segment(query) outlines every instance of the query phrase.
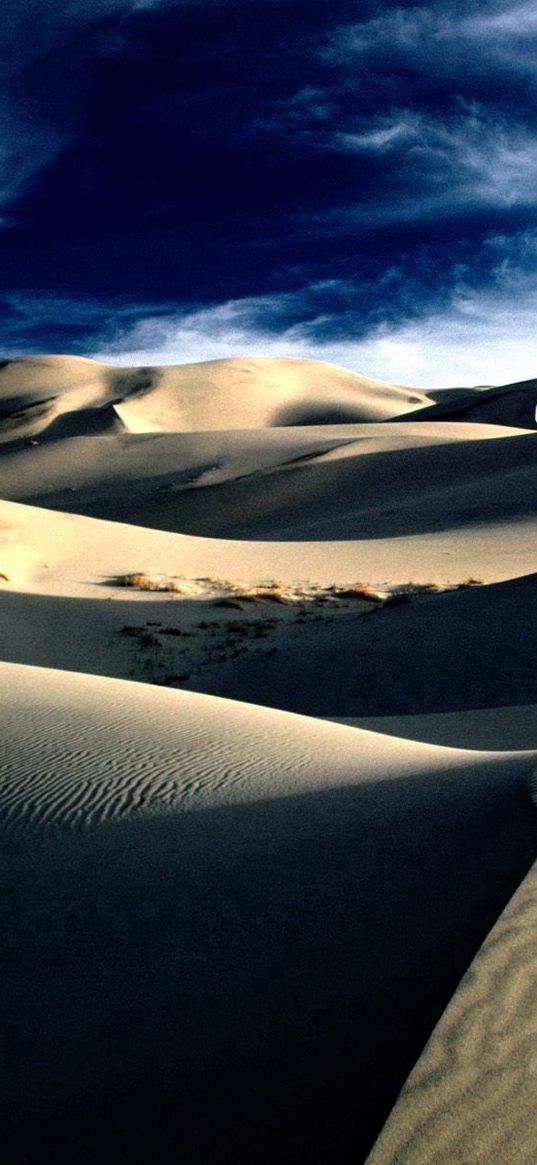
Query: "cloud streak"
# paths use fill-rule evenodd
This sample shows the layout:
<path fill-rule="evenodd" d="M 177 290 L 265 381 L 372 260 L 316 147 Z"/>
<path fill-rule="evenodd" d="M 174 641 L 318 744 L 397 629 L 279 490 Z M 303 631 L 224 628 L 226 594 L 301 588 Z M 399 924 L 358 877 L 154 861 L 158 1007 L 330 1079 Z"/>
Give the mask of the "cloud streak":
<path fill-rule="evenodd" d="M 113 339 L 94 353 L 99 359 L 120 363 L 151 364 L 193 362 L 236 355 L 265 355 L 316 358 L 341 365 L 371 377 L 423 387 L 452 387 L 460 385 L 497 384 L 532 378 L 537 366 L 537 336 L 534 329 L 537 310 L 537 275 L 525 270 L 537 257 L 537 235 L 523 235 L 513 244 L 505 236 L 493 237 L 486 242 L 492 263 L 486 286 L 474 287 L 467 280 L 469 272 L 455 268 L 450 292 L 443 302 L 432 303 L 419 315 L 393 316 L 389 310 L 364 326 L 357 309 L 361 289 L 348 285 L 320 285 L 304 288 L 292 295 L 246 298 L 188 312 L 168 312 L 156 318 L 146 316 L 125 329 L 118 328 Z M 389 296 L 390 278 L 386 280 L 385 293 Z M 285 324 L 294 315 L 294 322 Z"/>

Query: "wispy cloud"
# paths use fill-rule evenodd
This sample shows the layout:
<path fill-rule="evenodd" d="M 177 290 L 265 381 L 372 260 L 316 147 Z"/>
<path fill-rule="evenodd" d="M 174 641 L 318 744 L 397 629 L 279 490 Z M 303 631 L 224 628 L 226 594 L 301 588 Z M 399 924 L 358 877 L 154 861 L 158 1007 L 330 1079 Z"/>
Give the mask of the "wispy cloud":
<path fill-rule="evenodd" d="M 334 30 L 322 52 L 326 59 L 341 65 L 356 63 L 356 59 L 381 52 L 388 61 L 404 54 L 408 68 L 429 72 L 432 66 L 443 74 L 459 66 L 464 57 L 473 74 L 483 72 L 492 61 L 500 63 L 505 56 L 512 65 L 518 49 L 520 66 L 525 71 L 531 64 L 528 55 L 528 42 L 537 37 L 537 15 L 533 0 L 522 3 L 483 3 L 477 12 L 469 11 L 468 6 L 452 0 L 438 1 L 429 4 L 410 7 L 394 4 L 374 18 L 341 26 Z"/>
<path fill-rule="evenodd" d="M 44 16 L 42 0 L 5 0 L 3 11 L 3 28 L 9 30 L 5 51 L 0 56 L 0 78 L 4 84 L 0 96 L 0 206 L 5 206 L 18 198 L 29 179 L 78 140 L 88 101 L 88 80 L 95 55 L 105 51 L 107 41 L 100 38 L 104 20 L 113 18 L 117 32 L 128 16 L 144 9 L 158 9 L 167 0 L 73 0 L 66 0 L 61 4 L 49 4 Z M 2 225 L 11 226 L 15 220 L 9 214 Z M 197 0 L 178 0 L 184 7 Z M 54 63 L 61 60 L 62 64 L 55 69 Z"/>
<path fill-rule="evenodd" d="M 327 361 L 377 379 L 422 387 L 444 387 L 481 384 L 497 384 L 532 378 L 537 367 L 537 336 L 535 330 L 537 291 L 535 286 L 515 315 L 512 300 L 477 292 L 453 300 L 445 309 L 416 322 L 380 326 L 364 339 L 334 340 L 320 343 L 297 327 L 285 330 L 278 338 L 250 328 L 242 303 L 230 303 L 178 319 L 174 317 L 146 320 L 110 347 L 95 353 L 97 358 L 120 364 L 166 364 L 195 362 L 241 355 L 306 358 Z"/>
<path fill-rule="evenodd" d="M 358 312 L 343 308 L 352 301 L 353 289 L 346 285 L 329 289 L 339 302 L 315 313 L 324 290 L 320 287 L 304 289 L 294 297 L 304 307 L 310 305 L 310 317 L 286 326 L 284 322 L 292 306 L 289 295 L 245 298 L 194 311 L 169 313 L 157 318 L 140 319 L 133 327 L 118 331 L 113 341 L 94 352 L 98 358 L 119 363 L 146 364 L 194 362 L 239 355 L 264 355 L 314 358 L 335 363 L 374 378 L 425 387 L 504 383 L 533 377 L 537 364 L 537 275 L 526 272 L 526 265 L 537 258 L 537 236 L 520 236 L 514 249 L 508 237 L 492 237 L 487 244 L 493 263 L 488 285 L 472 288 L 462 272 L 442 304 L 436 303 L 416 318 L 403 313 L 392 319 L 388 308 L 383 318 L 361 333 Z M 276 332 L 266 322 L 280 318 L 280 328 Z"/>

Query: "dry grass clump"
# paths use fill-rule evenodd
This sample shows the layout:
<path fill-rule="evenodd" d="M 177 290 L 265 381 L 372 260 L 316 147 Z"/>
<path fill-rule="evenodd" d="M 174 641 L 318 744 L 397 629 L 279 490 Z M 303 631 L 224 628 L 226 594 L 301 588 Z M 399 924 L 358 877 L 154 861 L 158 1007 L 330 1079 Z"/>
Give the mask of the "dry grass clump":
<path fill-rule="evenodd" d="M 369 602 L 380 603 L 384 602 L 384 596 L 380 594 L 367 585 L 357 581 L 347 585 L 333 584 L 327 588 L 328 592 L 336 598 L 362 599 Z"/>
<path fill-rule="evenodd" d="M 194 593 L 192 586 L 188 581 L 177 578 L 149 574 L 145 572 L 134 572 L 128 574 L 117 576 L 112 580 L 116 585 L 151 592 L 166 592 L 187 595 Z"/>
<path fill-rule="evenodd" d="M 218 605 L 232 606 L 242 602 L 255 603 L 268 601 L 286 605 L 301 595 L 295 589 L 278 580 L 274 580 L 270 584 L 250 587 L 241 587 L 234 584 L 228 584 L 231 594 L 218 601 Z"/>
<path fill-rule="evenodd" d="M 457 584 L 439 584 L 435 582 L 416 583 L 410 582 L 391 592 L 379 591 L 359 580 L 349 583 L 334 583 L 326 587 L 319 584 L 305 584 L 300 586 L 278 580 L 257 585 L 246 585 L 227 579 L 213 577 L 190 579 L 179 576 L 170 576 L 142 571 L 137 571 L 108 579 L 115 585 L 150 592 L 175 594 L 187 598 L 207 598 L 220 607 L 239 610 L 246 604 L 270 602 L 286 606 L 302 603 L 327 604 L 341 600 L 360 601 L 380 606 L 394 606 L 407 601 L 412 596 L 438 593 L 480 585 L 484 580 L 471 576 Z M 8 580 L 8 576 L 0 572 L 0 579 Z"/>

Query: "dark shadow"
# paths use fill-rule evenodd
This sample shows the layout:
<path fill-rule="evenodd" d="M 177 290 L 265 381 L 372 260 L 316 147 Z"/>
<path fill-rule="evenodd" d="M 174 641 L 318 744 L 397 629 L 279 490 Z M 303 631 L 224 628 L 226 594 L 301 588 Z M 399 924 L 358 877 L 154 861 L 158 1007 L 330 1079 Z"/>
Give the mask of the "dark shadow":
<path fill-rule="evenodd" d="M 108 403 L 100 407 L 94 407 L 82 408 L 62 413 L 52 421 L 43 433 L 39 434 L 39 444 L 80 436 L 85 437 L 95 435 L 124 432 L 125 426 L 115 412 L 112 404 Z"/>
<path fill-rule="evenodd" d="M 145 395 L 156 387 L 162 376 L 162 371 L 154 367 L 142 367 L 134 369 L 117 369 L 109 374 L 109 383 L 111 391 L 116 395 L 119 401 Z"/>
<path fill-rule="evenodd" d="M 537 509 L 537 445 L 533 433 L 504 439 L 451 442 L 445 444 L 352 456 L 338 460 L 321 459 L 293 463 L 229 482 L 180 492 L 167 492 L 151 483 L 117 497 L 108 482 L 104 495 L 95 499 L 81 489 L 60 504 L 54 496 L 40 495 L 40 504 L 105 519 L 200 536 L 245 540 L 291 541 L 356 540 L 406 536 L 535 516 Z M 19 501 L 35 502 L 35 498 L 18 497 Z"/>
<path fill-rule="evenodd" d="M 49 411 L 49 406 L 57 399 L 56 395 L 35 400 L 35 396 L 25 395 L 2 399 L 0 409 L 0 419 L 3 428 L 10 422 L 34 421 Z"/>
<path fill-rule="evenodd" d="M 393 716 L 537 703 L 537 574 L 522 579 L 440 595 L 414 598 L 406 605 L 375 609 L 368 615 L 347 613 L 330 622 L 321 617 L 307 628 L 289 629 L 278 643 L 278 651 L 223 662 L 188 680 L 183 687 L 309 715 L 336 717 Z"/>
<path fill-rule="evenodd" d="M 337 404 L 328 399 L 323 402 L 313 402 L 305 401 L 286 406 L 275 413 L 270 422 L 271 427 L 283 427 L 321 425 L 331 425 L 349 423 L 365 423 L 371 421 L 371 409 L 360 408 L 359 404 Z"/>
<path fill-rule="evenodd" d="M 320 610 L 307 628 L 287 621 L 260 640 L 257 650 L 236 658 L 228 648 L 219 662 L 190 665 L 180 650 L 194 640 L 162 634 L 154 626 L 182 628 L 183 613 L 190 608 L 184 626 L 195 633 L 189 600 L 171 595 L 128 600 L 122 587 L 120 601 L 34 595 L 0 590 L 0 658 L 12 662 L 161 683 L 174 674 L 189 676 L 177 683 L 182 688 L 314 716 L 337 717 L 408 715 L 537 703 L 537 578 L 535 574 L 521 579 L 445 594 L 415 597 L 405 605 L 372 609 L 370 614 L 344 613 L 330 622 Z M 157 646 L 138 651 L 138 639 L 117 633 L 125 626 L 133 626 L 157 640 Z M 276 606 L 269 603 L 255 607 L 259 619 L 274 617 Z M 240 620 L 240 612 L 230 609 L 229 622 Z M 211 619 L 204 604 L 198 619 Z M 62 627 L 62 635 L 51 634 L 49 627 Z M 227 634 L 223 621 L 221 638 Z"/>
<path fill-rule="evenodd" d="M 2 982 L 7 1068 L 4 1086 L 3 1152 L 10 1165 L 46 1162 L 114 1162 L 123 1165 L 234 1165 L 238 1162 L 305 1164 L 315 1159 L 353 1165 L 364 1160 L 407 1075 L 468 964 L 537 854 L 534 813 L 513 770 L 493 762 L 485 767 L 395 779 L 325 792 L 88 829 L 85 834 L 13 839 L 2 857 L 4 915 L 8 925 Z"/>
<path fill-rule="evenodd" d="M 537 379 L 531 379 L 524 382 L 482 390 L 464 390 L 454 394 L 449 391 L 433 393 L 436 403 L 425 407 L 412 413 L 412 420 L 421 421 L 457 421 L 494 424 L 531 429 L 537 428 L 536 414 L 537 398 Z M 402 421 L 410 419 L 405 415 L 401 415 L 391 420 Z"/>

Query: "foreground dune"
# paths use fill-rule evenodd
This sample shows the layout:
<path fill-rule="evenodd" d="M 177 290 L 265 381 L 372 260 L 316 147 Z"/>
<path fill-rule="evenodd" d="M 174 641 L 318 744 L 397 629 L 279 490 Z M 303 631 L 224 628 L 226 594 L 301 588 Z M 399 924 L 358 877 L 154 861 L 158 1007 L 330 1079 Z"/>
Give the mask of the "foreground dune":
<path fill-rule="evenodd" d="M 357 730 L 212 698 L 56 671 L 1 665 L 0 680 L 7 778 L 2 787 L 4 905 L 9 931 L 3 993 L 11 1069 L 3 1090 L 5 1141 L 9 1161 L 41 1161 L 44 1147 L 66 1162 L 86 1152 L 93 1159 L 170 1161 L 305 1160 L 319 1153 L 349 1162 L 363 1158 L 401 1083 L 472 955 L 529 866 L 536 849 L 533 809 L 522 787 L 536 760 L 536 753 L 468 753 L 399 741 Z"/>

